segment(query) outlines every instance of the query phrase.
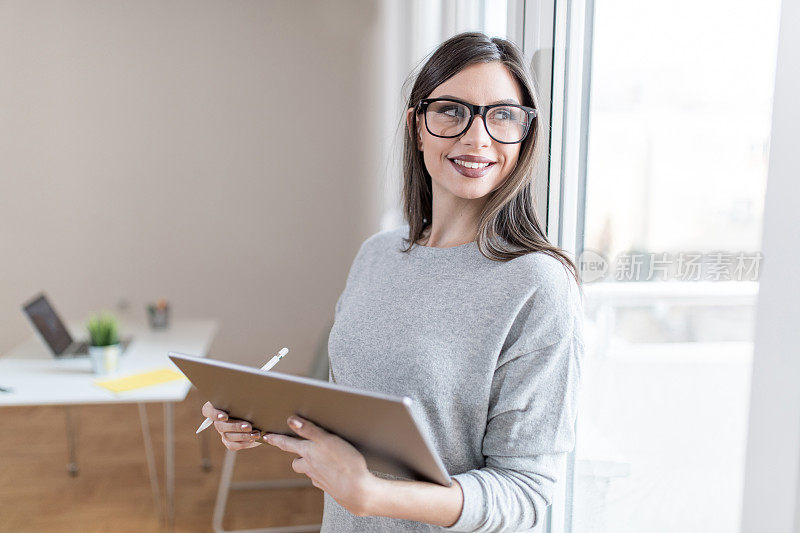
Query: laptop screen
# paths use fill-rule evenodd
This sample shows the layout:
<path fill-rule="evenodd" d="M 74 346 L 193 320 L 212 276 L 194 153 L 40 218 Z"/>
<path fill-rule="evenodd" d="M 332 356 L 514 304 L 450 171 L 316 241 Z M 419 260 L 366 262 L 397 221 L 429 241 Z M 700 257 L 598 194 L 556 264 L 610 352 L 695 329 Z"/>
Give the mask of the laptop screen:
<path fill-rule="evenodd" d="M 72 343 L 72 338 L 62 322 L 43 294 L 42 294 L 23 307 L 25 312 L 31 321 L 38 330 L 55 355 L 59 355 L 66 350 L 68 346 Z"/>

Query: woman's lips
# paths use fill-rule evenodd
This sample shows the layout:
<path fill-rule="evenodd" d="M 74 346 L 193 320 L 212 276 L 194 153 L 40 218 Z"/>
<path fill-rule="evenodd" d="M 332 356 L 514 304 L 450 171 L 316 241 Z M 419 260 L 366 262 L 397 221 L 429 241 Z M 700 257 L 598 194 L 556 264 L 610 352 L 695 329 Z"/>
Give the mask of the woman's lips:
<path fill-rule="evenodd" d="M 483 176 L 488 173 L 495 163 L 492 163 L 487 166 L 483 168 L 468 168 L 463 166 L 456 163 L 452 160 L 448 159 L 451 165 L 461 174 L 467 177 L 474 178 L 478 178 Z"/>

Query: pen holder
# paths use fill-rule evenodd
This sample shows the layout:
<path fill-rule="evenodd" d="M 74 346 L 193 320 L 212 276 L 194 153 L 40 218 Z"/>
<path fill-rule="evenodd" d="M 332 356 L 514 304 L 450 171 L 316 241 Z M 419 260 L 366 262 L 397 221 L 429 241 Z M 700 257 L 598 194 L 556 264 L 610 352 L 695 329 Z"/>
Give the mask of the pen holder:
<path fill-rule="evenodd" d="M 155 304 L 149 304 L 147 307 L 149 323 L 152 329 L 166 329 L 169 324 L 169 304 L 164 300 L 160 300 Z"/>
<path fill-rule="evenodd" d="M 119 360 L 121 353 L 121 348 L 119 344 L 105 346 L 89 346 L 89 353 L 94 374 L 99 375 L 105 375 L 115 372 L 119 367 Z"/>

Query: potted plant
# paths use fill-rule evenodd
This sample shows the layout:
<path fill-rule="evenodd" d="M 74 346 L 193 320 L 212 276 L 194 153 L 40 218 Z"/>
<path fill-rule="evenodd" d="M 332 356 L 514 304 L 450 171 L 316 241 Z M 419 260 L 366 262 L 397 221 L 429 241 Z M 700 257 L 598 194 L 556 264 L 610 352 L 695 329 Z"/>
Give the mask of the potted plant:
<path fill-rule="evenodd" d="M 94 374 L 107 374 L 115 371 L 118 367 L 121 350 L 119 342 L 119 325 L 117 319 L 112 315 L 103 313 L 91 316 L 86 324 L 90 338 L 89 351 Z"/>

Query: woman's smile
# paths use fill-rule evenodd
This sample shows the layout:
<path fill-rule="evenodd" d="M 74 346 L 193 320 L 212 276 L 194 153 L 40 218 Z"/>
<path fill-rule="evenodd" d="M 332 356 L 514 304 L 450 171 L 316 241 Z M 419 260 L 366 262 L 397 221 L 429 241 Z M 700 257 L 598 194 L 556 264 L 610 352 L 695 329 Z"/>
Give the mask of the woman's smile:
<path fill-rule="evenodd" d="M 466 177 L 473 178 L 479 178 L 485 176 L 494 166 L 496 162 L 472 162 L 457 158 L 447 158 L 451 165 L 457 172 Z"/>

